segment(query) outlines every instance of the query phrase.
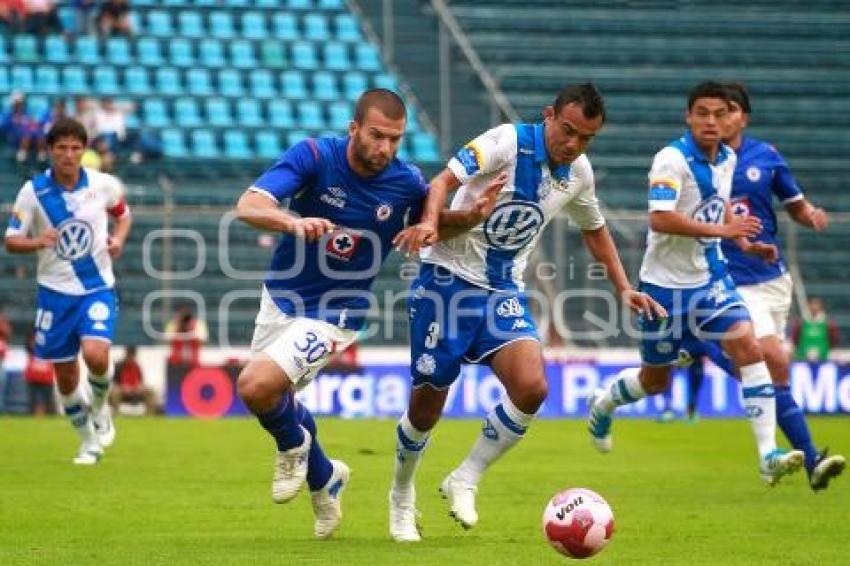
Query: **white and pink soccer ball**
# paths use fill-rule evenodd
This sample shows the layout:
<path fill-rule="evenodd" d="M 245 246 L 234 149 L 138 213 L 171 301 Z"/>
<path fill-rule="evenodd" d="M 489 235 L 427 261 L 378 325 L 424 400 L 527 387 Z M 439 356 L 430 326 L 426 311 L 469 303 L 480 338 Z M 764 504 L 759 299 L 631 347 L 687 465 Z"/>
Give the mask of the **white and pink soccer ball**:
<path fill-rule="evenodd" d="M 560 553 L 572 558 L 587 558 L 601 551 L 611 539 L 614 529 L 614 519 L 612 510 L 604 498 L 592 490 L 581 488 L 571 488 L 556 494 L 545 507 L 542 520 L 544 534 L 552 547 Z"/>

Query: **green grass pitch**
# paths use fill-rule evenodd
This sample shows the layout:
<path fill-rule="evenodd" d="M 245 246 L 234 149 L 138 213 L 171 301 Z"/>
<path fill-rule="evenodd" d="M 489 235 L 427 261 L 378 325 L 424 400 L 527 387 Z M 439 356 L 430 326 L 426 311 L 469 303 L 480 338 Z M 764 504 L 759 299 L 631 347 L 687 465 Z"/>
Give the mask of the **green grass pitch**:
<path fill-rule="evenodd" d="M 466 453 L 481 425 L 474 421 L 444 421 L 438 427 L 418 473 L 418 491 L 425 539 L 421 544 L 398 545 L 387 538 L 387 496 L 394 457 L 394 421 L 319 419 L 320 437 L 328 453 L 351 464 L 353 480 L 343 500 L 345 516 L 341 530 L 329 541 L 312 540 L 312 514 L 306 492 L 284 507 L 270 501 L 273 443 L 251 419 L 211 421 L 119 418 L 117 443 L 97 467 L 76 467 L 69 463 L 77 446 L 71 427 L 61 418 L 40 420 L 0 418 L 0 564 L 145 564 L 332 564 L 338 566 L 396 564 L 557 564 L 566 561 L 547 546 L 541 533 L 540 516 L 547 499 L 563 487 L 586 486 L 603 494 L 614 508 L 616 525 L 612 543 L 592 561 L 599 564 L 846 564 L 850 533 L 850 474 L 835 481 L 828 491 L 814 494 L 800 473 L 771 490 L 757 476 L 755 450 L 746 421 L 704 421 L 694 426 L 623 420 L 615 422 L 615 452 L 604 456 L 594 452 L 579 420 L 534 422 L 527 438 L 487 474 L 479 490 L 479 525 L 466 533 L 450 520 L 436 490 L 441 479 Z M 850 451 L 850 422 L 845 418 L 812 418 L 814 438 L 838 451 Z"/>

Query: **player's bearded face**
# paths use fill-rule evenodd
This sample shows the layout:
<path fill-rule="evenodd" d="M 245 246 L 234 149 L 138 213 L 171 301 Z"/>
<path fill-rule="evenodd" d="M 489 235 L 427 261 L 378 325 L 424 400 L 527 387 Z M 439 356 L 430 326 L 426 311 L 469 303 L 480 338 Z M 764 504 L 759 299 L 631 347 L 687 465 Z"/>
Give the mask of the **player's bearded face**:
<path fill-rule="evenodd" d="M 367 112 L 362 124 L 354 123 L 351 130 L 352 156 L 359 166 L 361 168 L 370 174 L 375 174 L 387 167 L 398 151 L 404 132 L 405 119 L 393 120 L 385 116 L 377 110 L 373 108 Z"/>
<path fill-rule="evenodd" d="M 721 136 L 725 134 L 728 127 L 729 108 L 727 101 L 717 98 L 698 98 L 687 113 L 686 120 L 692 134 L 698 145 L 707 146 L 718 144 L 721 140 Z"/>
<path fill-rule="evenodd" d="M 563 106 L 556 114 L 553 108 L 549 107 L 544 111 L 545 127 L 544 133 L 547 151 L 550 160 L 557 164 L 568 164 L 572 162 L 584 153 L 595 135 L 604 123 L 601 115 L 594 118 L 587 118 L 581 106 L 575 103 L 571 103 Z"/>

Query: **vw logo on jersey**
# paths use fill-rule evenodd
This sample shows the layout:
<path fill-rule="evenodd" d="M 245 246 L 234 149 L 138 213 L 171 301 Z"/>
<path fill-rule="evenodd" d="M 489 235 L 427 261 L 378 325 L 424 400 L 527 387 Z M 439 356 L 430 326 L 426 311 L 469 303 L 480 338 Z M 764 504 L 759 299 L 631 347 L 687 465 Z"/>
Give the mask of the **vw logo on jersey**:
<path fill-rule="evenodd" d="M 761 176 L 761 170 L 757 167 L 753 166 L 746 169 L 746 175 L 749 180 L 754 183 L 760 180 Z"/>
<path fill-rule="evenodd" d="M 536 204 L 525 201 L 509 201 L 496 207 L 487 220 L 484 226 L 484 234 L 488 243 L 495 248 L 506 251 L 514 251 L 522 248 L 532 241 L 542 227 L 544 218 L 542 211 Z"/>
<path fill-rule="evenodd" d="M 726 204 L 724 200 L 715 195 L 700 203 L 697 207 L 693 214 L 693 218 L 699 222 L 710 224 L 722 224 L 724 221 Z M 701 243 L 710 243 L 718 241 L 720 238 L 697 238 Z"/>
<path fill-rule="evenodd" d="M 93 231 L 91 225 L 87 222 L 76 219 L 70 219 L 58 225 L 58 236 L 55 248 L 57 255 L 62 259 L 69 261 L 74 261 L 82 258 L 88 256 L 91 252 L 93 244 Z"/>

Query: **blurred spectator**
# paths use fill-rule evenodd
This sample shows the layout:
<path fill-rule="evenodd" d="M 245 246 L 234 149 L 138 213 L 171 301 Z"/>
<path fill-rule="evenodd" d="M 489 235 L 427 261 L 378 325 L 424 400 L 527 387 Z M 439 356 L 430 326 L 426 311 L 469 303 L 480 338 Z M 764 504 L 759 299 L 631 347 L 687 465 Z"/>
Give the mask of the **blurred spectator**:
<path fill-rule="evenodd" d="M 19 93 L 13 93 L 10 97 L 10 108 L 5 111 L 0 122 L 0 130 L 10 146 L 15 149 L 15 157 L 18 162 L 23 162 L 27 160 L 30 151 L 34 145 L 38 129 L 35 120 L 27 114 L 24 96 Z"/>
<path fill-rule="evenodd" d="M 158 408 L 153 391 L 145 385 L 142 370 L 137 361 L 137 346 L 127 346 L 124 360 L 117 364 L 115 372 L 114 385 L 110 393 L 110 402 L 114 411 L 119 412 L 121 404 L 142 405 L 146 414 L 157 414 Z"/>
<path fill-rule="evenodd" d="M 139 147 L 138 134 L 128 132 L 127 125 L 127 115 L 135 110 L 133 103 L 117 103 L 111 98 L 104 98 L 95 113 L 95 126 L 96 134 L 94 147 L 101 156 L 102 164 L 102 170 L 108 172 L 112 171 L 117 154 L 127 151 L 131 152 L 131 160 L 135 163 L 141 162 L 141 151 Z"/>
<path fill-rule="evenodd" d="M 0 310 L 0 414 L 5 413 L 6 384 L 5 359 L 8 348 L 8 342 L 11 338 L 12 332 L 12 328 L 8 319 L 4 313 Z"/>
<path fill-rule="evenodd" d="M 40 359 L 34 356 L 35 334 L 32 330 L 26 342 L 27 362 L 23 374 L 28 386 L 30 414 L 37 416 L 44 416 L 56 413 L 54 389 L 54 383 L 55 375 L 52 363 Z"/>
<path fill-rule="evenodd" d="M 24 0 L 0 0 L 0 22 L 3 22 L 13 33 L 24 31 L 27 11 Z"/>
<path fill-rule="evenodd" d="M 813 362 L 825 361 L 829 359 L 830 350 L 838 345 L 840 338 L 838 327 L 827 315 L 822 299 L 818 297 L 811 297 L 808 301 L 808 316 L 796 322 L 792 328 L 791 337 L 795 347 L 795 359 Z"/>
<path fill-rule="evenodd" d="M 28 32 L 40 35 L 45 35 L 49 33 L 62 33 L 63 29 L 58 16 L 58 11 L 54 0 L 23 0 L 27 10 L 26 21 L 26 28 Z"/>
<path fill-rule="evenodd" d="M 94 14 L 94 10 L 97 6 L 97 0 L 73 0 L 73 5 L 75 12 L 75 27 L 74 32 L 78 34 L 94 34 L 97 30 Z"/>
<path fill-rule="evenodd" d="M 96 115 L 98 111 L 98 105 L 96 101 L 84 96 L 77 96 L 75 99 L 74 112 L 73 117 L 79 121 L 85 128 L 90 142 L 94 140 L 97 134 Z"/>
<path fill-rule="evenodd" d="M 55 101 L 52 107 L 47 110 L 38 122 L 37 146 L 38 148 L 38 161 L 47 161 L 47 153 L 46 134 L 57 120 L 68 116 L 66 100 L 60 98 Z"/>
<path fill-rule="evenodd" d="M 202 345 L 208 341 L 208 330 L 206 322 L 196 317 L 191 306 L 182 304 L 177 310 L 173 319 L 166 325 L 165 332 L 170 342 L 171 351 L 167 362 L 177 365 L 184 364 L 195 366 L 200 365 L 200 350 Z"/>
<path fill-rule="evenodd" d="M 128 0 L 106 0 L 101 4 L 100 11 L 98 15 L 98 27 L 102 35 L 107 36 L 114 34 L 121 34 L 129 36 L 133 34 L 130 18 L 130 6 Z"/>

